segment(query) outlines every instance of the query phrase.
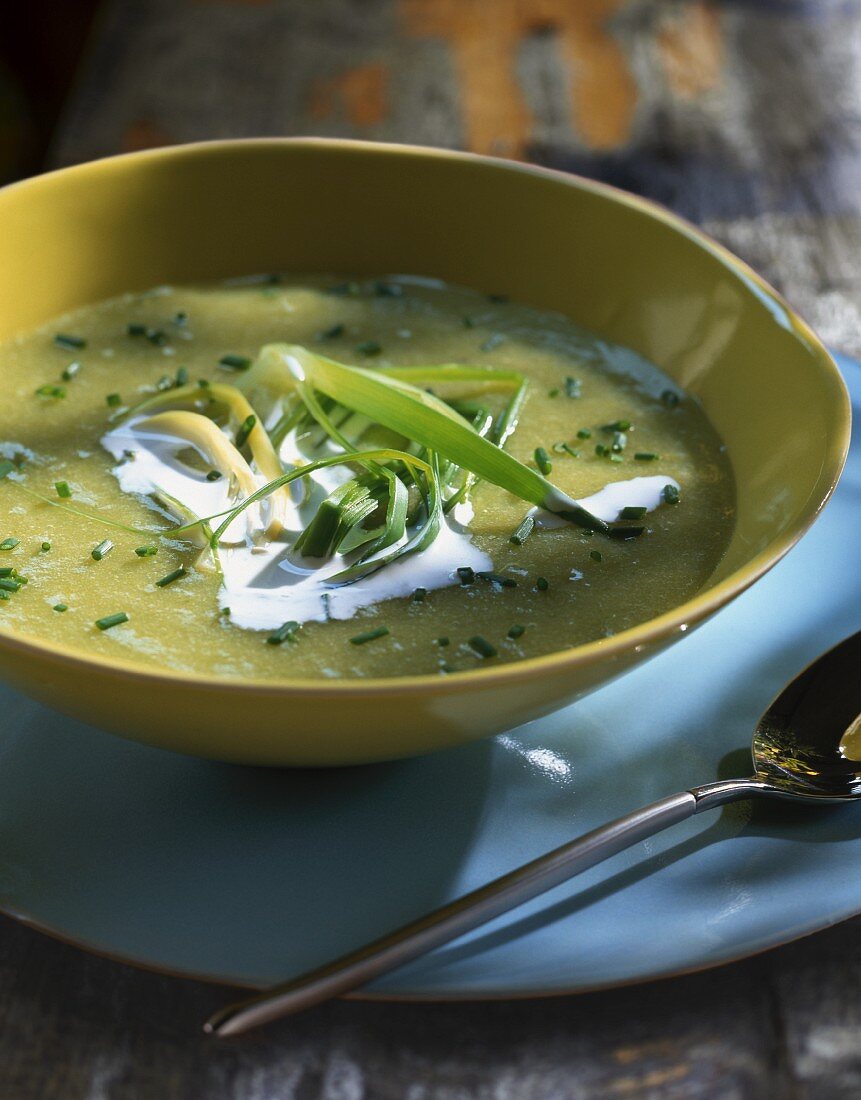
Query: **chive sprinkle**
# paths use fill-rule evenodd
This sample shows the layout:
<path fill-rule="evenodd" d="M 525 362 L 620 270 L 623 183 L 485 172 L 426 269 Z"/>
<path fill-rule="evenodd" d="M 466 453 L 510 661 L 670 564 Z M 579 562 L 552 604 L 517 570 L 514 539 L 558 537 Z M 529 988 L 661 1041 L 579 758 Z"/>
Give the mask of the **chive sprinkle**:
<path fill-rule="evenodd" d="M 68 610 L 68 606 L 62 603 L 54 604 L 52 609 L 56 612 L 60 613 L 64 613 Z"/>
<path fill-rule="evenodd" d="M 472 637 L 468 640 L 468 644 L 476 654 L 483 658 L 491 658 L 497 656 L 497 649 L 482 636 L 477 635 Z"/>
<path fill-rule="evenodd" d="M 611 444 L 611 451 L 617 453 L 621 453 L 625 448 L 627 444 L 627 434 L 623 431 L 615 431 L 613 434 L 613 440 Z"/>
<path fill-rule="evenodd" d="M 647 508 L 643 506 L 627 506 L 622 509 L 619 519 L 632 520 L 641 519 L 647 512 Z"/>
<path fill-rule="evenodd" d="M 78 360 L 70 362 L 62 372 L 61 376 L 63 380 L 70 381 L 80 372 L 82 365 Z"/>
<path fill-rule="evenodd" d="M 72 495 L 71 489 L 66 481 L 59 481 L 55 483 L 56 492 L 61 499 L 69 499 Z"/>
<path fill-rule="evenodd" d="M 345 328 L 344 323 L 336 323 L 320 333 L 318 338 L 322 340 L 331 340 L 339 338 L 344 334 Z"/>
<path fill-rule="evenodd" d="M 254 414 L 250 414 L 244 421 L 236 434 L 235 441 L 236 448 L 239 449 L 246 443 L 257 422 L 257 418 Z"/>
<path fill-rule="evenodd" d="M 534 457 L 536 464 L 543 475 L 548 475 L 552 469 L 552 463 L 545 448 L 539 447 L 534 450 Z"/>
<path fill-rule="evenodd" d="M 280 645 L 287 641 L 295 641 L 295 635 L 301 628 L 301 624 L 296 621 L 291 620 L 286 622 L 276 631 L 266 639 L 267 644 L 274 645 Z"/>
<path fill-rule="evenodd" d="M 632 429 L 632 424 L 630 420 L 624 419 L 620 419 L 603 426 L 604 430 L 612 432 L 626 432 Z"/>
<path fill-rule="evenodd" d="M 356 351 L 365 356 L 374 356 L 379 355 L 382 351 L 382 346 L 377 340 L 367 340 L 356 345 Z"/>
<path fill-rule="evenodd" d="M 118 393 L 111 393 L 105 396 L 108 407 L 115 408 L 119 407 L 122 403 L 122 396 Z"/>
<path fill-rule="evenodd" d="M 623 462 L 623 456 L 618 453 L 614 453 L 611 451 L 608 456 L 610 461 L 614 463 L 619 463 Z"/>
<path fill-rule="evenodd" d="M 678 504 L 680 500 L 680 494 L 679 489 L 674 485 L 668 484 L 664 486 L 661 494 L 663 501 L 668 504 L 673 505 Z"/>
<path fill-rule="evenodd" d="M 137 556 L 143 558 L 157 555 L 158 551 L 158 547 L 153 545 L 144 545 L 136 548 L 134 552 Z"/>
<path fill-rule="evenodd" d="M 440 647 L 446 647 L 450 644 L 450 640 L 448 636 L 442 636 L 436 639 L 436 644 Z"/>
<path fill-rule="evenodd" d="M 548 392 L 548 398 L 555 398 L 559 395 L 560 391 L 558 387 L 553 387 Z"/>
<path fill-rule="evenodd" d="M 385 636 L 390 633 L 389 628 L 385 626 L 382 626 L 377 628 L 357 635 L 350 638 L 350 643 L 358 646 Z"/>
<path fill-rule="evenodd" d="M 14 575 L 16 571 L 14 567 L 6 566 L 0 568 L 0 577 L 8 577 Z"/>
<path fill-rule="evenodd" d="M 177 369 L 175 380 L 176 387 L 185 386 L 189 381 L 189 372 L 187 367 L 182 366 Z"/>
<path fill-rule="evenodd" d="M 20 581 L 11 577 L 4 578 L 0 578 L 0 590 L 8 592 L 17 592 L 22 586 Z"/>
<path fill-rule="evenodd" d="M 565 379 L 565 390 L 567 397 L 575 399 L 581 397 L 581 381 L 573 377 L 570 376 Z"/>
<path fill-rule="evenodd" d="M 101 631 L 105 631 L 119 625 L 129 621 L 129 617 L 126 613 L 121 611 L 101 618 L 95 621 L 95 626 Z"/>
<path fill-rule="evenodd" d="M 218 361 L 218 365 L 224 368 L 240 371 L 245 371 L 251 366 L 252 360 L 248 357 L 236 354 L 230 353 L 222 356 Z"/>
<path fill-rule="evenodd" d="M 490 581 L 493 584 L 503 588 L 510 588 L 517 587 L 517 582 L 513 578 L 490 571 L 481 571 L 475 574 L 479 578 Z"/>
<path fill-rule="evenodd" d="M 469 585 L 473 583 L 475 579 L 475 571 L 470 567 L 458 567 L 456 571 L 462 585 Z"/>
<path fill-rule="evenodd" d="M 582 428 L 576 433 L 578 438 L 583 440 L 590 439 L 592 435 L 591 429 L 586 428 Z"/>
<path fill-rule="evenodd" d="M 13 462 L 7 459 L 0 461 L 0 480 L 6 477 L 9 473 L 14 472 L 16 468 Z"/>
<path fill-rule="evenodd" d="M 127 325 L 126 331 L 129 336 L 145 336 L 147 332 L 147 326 L 141 323 L 132 322 Z"/>
<path fill-rule="evenodd" d="M 63 399 L 66 395 L 66 391 L 64 387 L 52 384 L 44 384 L 35 389 L 35 395 L 53 399 Z"/>
<path fill-rule="evenodd" d="M 158 587 L 163 588 L 171 584 L 185 575 L 187 571 L 184 566 L 180 566 L 154 583 Z"/>
<path fill-rule="evenodd" d="M 20 540 L 14 537 L 8 537 L 0 541 L 0 551 L 10 551 L 19 545 Z"/>
<path fill-rule="evenodd" d="M 187 323 L 188 317 L 187 313 L 183 311 L 178 311 L 175 315 L 173 319 L 173 323 L 178 326 L 183 326 Z"/>
<path fill-rule="evenodd" d="M 511 639 L 518 639 L 525 633 L 526 627 L 520 624 L 513 624 L 509 629 L 506 636 Z"/>
<path fill-rule="evenodd" d="M 51 550 L 52 546 L 51 542 L 47 541 L 43 541 L 40 545 L 40 550 L 43 552 L 47 552 Z"/>
<path fill-rule="evenodd" d="M 601 552 L 597 550 L 591 550 L 589 555 L 592 560 L 599 563 L 603 561 L 603 556 Z"/>
<path fill-rule="evenodd" d="M 415 589 L 412 595 L 412 602 L 417 603 L 424 603 L 427 592 L 427 588 L 419 586 Z"/>
<path fill-rule="evenodd" d="M 211 469 L 206 475 L 206 480 L 209 482 L 213 482 L 221 479 L 223 475 L 221 472 L 215 469 Z"/>
<path fill-rule="evenodd" d="M 567 454 L 571 457 L 576 458 L 580 457 L 580 451 L 573 448 L 566 442 L 562 441 L 553 444 L 551 450 L 557 454 Z"/>
<path fill-rule="evenodd" d="M 636 452 L 634 455 L 634 459 L 638 461 L 654 461 L 660 459 L 660 454 L 653 452 Z"/>
<path fill-rule="evenodd" d="M 516 545 L 522 545 L 534 530 L 535 524 L 534 516 L 527 514 L 509 538 L 510 542 Z"/>
<path fill-rule="evenodd" d="M 96 561 L 100 561 L 110 553 L 114 548 L 113 544 L 110 540 L 106 539 L 95 546 L 91 552 L 91 557 Z"/>
<path fill-rule="evenodd" d="M 547 591 L 549 588 L 549 581 L 542 576 L 538 576 L 536 580 L 536 586 L 539 591 Z"/>
<path fill-rule="evenodd" d="M 625 541 L 640 537 L 645 532 L 645 527 L 637 525 L 631 525 L 612 528 L 607 532 L 607 536 L 612 539 L 621 541 Z"/>
<path fill-rule="evenodd" d="M 54 342 L 56 346 L 69 350 L 81 349 L 86 347 L 86 341 L 83 337 L 61 333 L 57 333 L 54 337 Z"/>

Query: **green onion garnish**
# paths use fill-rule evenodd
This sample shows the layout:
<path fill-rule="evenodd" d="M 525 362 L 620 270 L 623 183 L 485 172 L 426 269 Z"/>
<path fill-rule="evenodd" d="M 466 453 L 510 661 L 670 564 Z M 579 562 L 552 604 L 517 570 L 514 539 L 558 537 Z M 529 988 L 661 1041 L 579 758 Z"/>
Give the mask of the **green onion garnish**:
<path fill-rule="evenodd" d="M 246 418 L 236 434 L 234 444 L 237 449 L 241 449 L 247 441 L 257 422 L 257 418 L 254 414 L 250 414 Z"/>
<path fill-rule="evenodd" d="M 632 427 L 632 423 L 626 419 L 620 419 L 603 426 L 605 431 L 616 432 L 628 432 Z"/>
<path fill-rule="evenodd" d="M 609 538 L 619 541 L 624 541 L 640 537 L 645 532 L 645 526 L 623 526 L 611 528 L 608 534 Z"/>
<path fill-rule="evenodd" d="M 230 353 L 222 356 L 218 361 L 218 365 L 225 368 L 240 371 L 245 371 L 251 366 L 252 360 L 248 357 Z"/>
<path fill-rule="evenodd" d="M 186 575 L 186 568 L 182 565 L 154 583 L 156 586 L 162 588 L 171 584 L 185 575 Z"/>
<path fill-rule="evenodd" d="M 53 605 L 53 609 L 55 612 L 62 613 L 66 612 L 68 609 L 68 605 L 61 603 L 57 603 L 59 604 Z"/>
<path fill-rule="evenodd" d="M 603 556 L 601 552 L 597 550 L 590 550 L 590 556 L 591 560 L 599 563 L 603 561 Z"/>
<path fill-rule="evenodd" d="M 183 311 L 178 311 L 175 315 L 173 319 L 173 323 L 180 327 L 185 325 L 187 323 L 188 317 L 187 313 Z"/>
<path fill-rule="evenodd" d="M 134 552 L 137 556 L 143 558 L 157 555 L 159 547 L 151 545 L 144 545 L 136 548 Z"/>
<path fill-rule="evenodd" d="M 636 452 L 634 455 L 634 459 L 640 461 L 654 461 L 660 459 L 660 454 L 653 452 Z"/>
<path fill-rule="evenodd" d="M 206 474 L 206 480 L 209 482 L 213 482 L 221 479 L 223 475 L 220 471 L 213 469 Z"/>
<path fill-rule="evenodd" d="M 345 328 L 344 323 L 336 323 L 319 334 L 318 339 L 325 340 L 330 340 L 339 338 L 344 334 Z"/>
<path fill-rule="evenodd" d="M 43 384 L 35 390 L 35 395 L 53 399 L 63 399 L 66 395 L 66 391 L 64 387 L 52 384 Z"/>
<path fill-rule="evenodd" d="M 0 541 L 0 551 L 10 551 L 19 545 L 20 540 L 14 537 L 8 537 Z"/>
<path fill-rule="evenodd" d="M 513 639 L 520 638 L 525 633 L 526 627 L 520 624 L 514 624 L 509 629 L 507 633 L 508 638 Z"/>
<path fill-rule="evenodd" d="M 546 450 L 542 447 L 537 447 L 534 452 L 534 457 L 536 464 L 543 475 L 548 475 L 552 470 L 552 464 Z"/>
<path fill-rule="evenodd" d="M 559 395 L 560 391 L 558 387 L 553 387 L 548 392 L 548 398 L 554 398 Z"/>
<path fill-rule="evenodd" d="M 351 645 L 362 645 L 368 642 L 390 634 L 389 627 L 382 626 L 377 628 L 357 635 L 350 638 Z"/>
<path fill-rule="evenodd" d="M 470 567 L 459 567 L 456 569 L 461 584 L 465 586 L 474 583 L 475 577 L 475 571 Z"/>
<path fill-rule="evenodd" d="M 71 489 L 66 481 L 55 482 L 55 488 L 58 496 L 63 499 L 69 499 L 72 495 Z"/>
<path fill-rule="evenodd" d="M 551 450 L 557 454 L 567 454 L 574 458 L 580 457 L 580 451 L 573 448 L 566 442 L 562 441 L 553 444 Z"/>
<path fill-rule="evenodd" d="M 679 503 L 680 499 L 680 494 L 679 489 L 674 485 L 668 484 L 664 486 L 661 494 L 663 501 L 668 504 L 674 505 Z"/>
<path fill-rule="evenodd" d="M 167 375 L 163 375 L 156 384 L 156 389 L 160 392 L 164 392 L 174 388 L 174 379 Z"/>
<path fill-rule="evenodd" d="M 147 326 L 141 323 L 133 323 L 135 322 L 127 324 L 127 334 L 130 336 L 145 336 L 147 332 Z"/>
<path fill-rule="evenodd" d="M 0 463 L 0 481 L 10 473 L 16 470 L 15 464 L 11 461 L 7 459 L 3 459 Z"/>
<path fill-rule="evenodd" d="M 450 640 L 448 636 L 442 636 L 436 639 L 436 644 L 440 647 L 446 647 L 450 644 Z"/>
<path fill-rule="evenodd" d="M 527 514 L 509 538 L 510 542 L 516 545 L 522 545 L 534 530 L 535 525 L 535 521 L 532 515 Z"/>
<path fill-rule="evenodd" d="M 7 577 L 3 578 L 0 578 L 0 590 L 10 592 L 17 592 L 22 586 L 20 581 L 11 577 Z"/>
<path fill-rule="evenodd" d="M 166 336 L 164 332 L 158 329 L 148 328 L 145 332 L 145 336 L 148 341 L 157 346 L 163 346 L 166 342 Z"/>
<path fill-rule="evenodd" d="M 412 595 L 412 601 L 415 603 L 420 603 L 424 602 L 427 592 L 427 588 L 419 586 L 415 589 Z"/>
<path fill-rule="evenodd" d="M 95 621 L 95 626 L 101 631 L 105 631 L 115 626 L 125 623 L 129 621 L 129 616 L 124 612 L 118 612 L 101 618 Z"/>
<path fill-rule="evenodd" d="M 482 579 L 487 580 L 494 584 L 504 588 L 510 588 L 517 587 L 517 582 L 513 578 L 490 571 L 479 571 L 475 575 Z"/>
<path fill-rule="evenodd" d="M 612 453 L 609 447 L 602 443 L 596 444 L 594 453 L 599 457 L 606 457 Z"/>
<path fill-rule="evenodd" d="M 71 381 L 80 371 L 83 365 L 78 361 L 73 361 L 63 370 L 61 376 L 64 381 Z"/>
<path fill-rule="evenodd" d="M 536 586 L 539 591 L 547 591 L 549 588 L 549 581 L 542 576 L 538 576 L 536 580 Z"/>
<path fill-rule="evenodd" d="M 189 381 L 189 372 L 187 367 L 182 366 L 177 369 L 175 380 L 176 387 L 187 385 Z"/>
<path fill-rule="evenodd" d="M 382 351 L 382 346 L 377 340 L 367 340 L 356 345 L 356 351 L 365 356 L 374 356 L 379 355 Z"/>
<path fill-rule="evenodd" d="M 13 576 L 16 572 L 14 567 L 5 566 L 0 568 L 0 577 L 6 577 Z"/>
<path fill-rule="evenodd" d="M 627 444 L 627 436 L 624 431 L 615 431 L 613 434 L 613 440 L 611 444 L 611 451 L 617 453 L 621 453 L 625 448 Z"/>
<path fill-rule="evenodd" d="M 592 433 L 590 429 L 586 428 L 582 428 L 576 433 L 578 438 L 584 440 L 592 438 Z"/>
<path fill-rule="evenodd" d="M 287 641 L 294 641 L 296 633 L 302 628 L 299 622 L 290 620 L 286 622 L 271 635 L 266 640 L 267 644 L 274 645 L 280 645 Z"/>
<path fill-rule="evenodd" d="M 640 519 L 646 514 L 648 509 L 644 506 L 626 506 L 621 511 L 619 519 Z"/>
<path fill-rule="evenodd" d="M 40 550 L 43 552 L 47 552 L 51 550 L 52 544 L 48 541 L 43 541 L 40 545 Z"/>
<path fill-rule="evenodd" d="M 110 540 L 106 539 L 95 546 L 91 552 L 91 557 L 96 561 L 100 561 L 110 553 L 114 548 L 113 544 Z"/>
<path fill-rule="evenodd" d="M 56 346 L 69 350 L 83 349 L 86 345 L 86 340 L 80 336 L 58 333 L 54 337 L 54 342 Z"/>
<path fill-rule="evenodd" d="M 581 395 L 581 383 L 579 379 L 570 376 L 565 379 L 565 389 L 566 395 L 570 398 L 579 398 Z"/>
<path fill-rule="evenodd" d="M 497 649 L 483 637 L 478 635 L 472 637 L 468 640 L 468 644 L 481 658 L 491 658 L 497 656 Z"/>
<path fill-rule="evenodd" d="M 623 462 L 623 458 L 621 454 L 610 451 L 608 455 L 610 461 L 615 463 L 619 463 Z"/>
<path fill-rule="evenodd" d="M 111 393 L 105 396 L 108 407 L 115 408 L 119 407 L 122 403 L 122 396 L 118 393 Z"/>

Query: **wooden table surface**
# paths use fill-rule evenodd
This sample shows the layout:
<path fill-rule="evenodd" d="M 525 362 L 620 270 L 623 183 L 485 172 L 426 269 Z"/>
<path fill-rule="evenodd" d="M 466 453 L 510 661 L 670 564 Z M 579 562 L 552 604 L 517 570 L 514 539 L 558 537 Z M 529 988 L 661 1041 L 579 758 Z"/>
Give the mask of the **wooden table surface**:
<path fill-rule="evenodd" d="M 320 134 L 465 147 L 575 170 L 656 198 L 705 227 L 778 286 L 831 344 L 861 354 L 861 2 L 857 0 L 431 0 L 106 0 L 53 146 L 51 164 L 64 165 L 124 150 L 212 137 Z M 559 1098 L 853 1098 L 861 1095 L 861 925 L 855 920 L 759 957 L 710 972 L 616 991 L 542 1001 L 420 1006 L 338 1002 L 239 1042 L 220 1045 L 198 1034 L 199 1022 L 223 1000 L 224 990 L 137 971 L 84 954 L 3 919 L 0 923 L 0 1100 L 374 1100 L 555 1100 Z"/>

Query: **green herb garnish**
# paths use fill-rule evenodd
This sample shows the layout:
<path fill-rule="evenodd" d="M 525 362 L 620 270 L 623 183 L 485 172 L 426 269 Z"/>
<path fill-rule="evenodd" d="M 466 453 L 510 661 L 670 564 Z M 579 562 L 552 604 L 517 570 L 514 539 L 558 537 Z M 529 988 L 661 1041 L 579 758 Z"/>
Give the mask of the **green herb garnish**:
<path fill-rule="evenodd" d="M 155 582 L 155 585 L 160 588 L 163 588 L 173 583 L 182 577 L 185 576 L 187 571 L 185 567 L 181 565 L 179 567 Z"/>
<path fill-rule="evenodd" d="M 648 509 L 644 506 L 626 506 L 621 511 L 619 518 L 627 520 L 632 519 L 639 519 L 646 515 Z"/>
<path fill-rule="evenodd" d="M 419 586 L 414 591 L 412 595 L 412 602 L 417 603 L 423 603 L 427 594 L 427 588 Z"/>
<path fill-rule="evenodd" d="M 482 636 L 477 635 L 472 637 L 468 640 L 468 644 L 476 654 L 483 658 L 491 658 L 497 656 L 497 649 Z"/>
<path fill-rule="evenodd" d="M 56 612 L 60 613 L 64 613 L 68 610 L 68 606 L 62 603 L 54 604 L 52 609 Z"/>
<path fill-rule="evenodd" d="M 14 537 L 8 537 L 0 541 L 0 551 L 10 551 L 19 545 L 20 540 Z"/>
<path fill-rule="evenodd" d="M 215 469 L 211 469 L 206 475 L 206 480 L 209 482 L 214 482 L 220 480 L 223 476 L 221 472 Z"/>
<path fill-rule="evenodd" d="M 61 376 L 63 380 L 70 381 L 79 373 L 82 368 L 82 365 L 80 361 L 73 361 L 63 370 Z"/>
<path fill-rule="evenodd" d="M 41 552 L 49 552 L 52 548 L 51 542 L 47 541 L 43 541 L 40 545 Z"/>
<path fill-rule="evenodd" d="M 448 636 L 442 636 L 436 639 L 436 644 L 440 647 L 446 647 L 450 644 L 450 640 Z"/>
<path fill-rule="evenodd" d="M 367 340 L 356 345 L 356 351 L 361 354 L 368 357 L 379 355 L 382 351 L 382 346 L 377 340 Z"/>
<path fill-rule="evenodd" d="M 109 408 L 116 408 L 122 405 L 122 396 L 118 393 L 111 393 L 106 396 L 106 402 Z"/>
<path fill-rule="evenodd" d="M 290 620 L 286 622 L 266 639 L 267 644 L 274 645 L 280 645 L 288 641 L 294 641 L 296 633 L 302 628 L 299 622 Z"/>
<path fill-rule="evenodd" d="M 325 340 L 332 340 L 341 337 L 345 331 L 345 327 L 343 323 L 336 323 L 319 334 L 318 339 Z"/>
<path fill-rule="evenodd" d="M 522 545 L 534 530 L 535 525 L 535 521 L 532 515 L 527 514 L 509 538 L 510 542 L 516 545 Z"/>
<path fill-rule="evenodd" d="M 350 638 L 350 643 L 354 645 L 361 645 L 384 636 L 389 635 L 390 631 L 385 625 L 377 628 L 357 635 Z"/>
<path fill-rule="evenodd" d="M 55 345 L 67 350 L 76 350 L 86 347 L 86 340 L 80 336 L 58 333 L 54 337 L 54 341 Z"/>
<path fill-rule="evenodd" d="M 134 552 L 136 556 L 143 558 L 157 555 L 158 551 L 158 547 L 153 545 L 144 545 L 136 548 Z"/>
<path fill-rule="evenodd" d="M 493 584 L 503 588 L 510 588 L 517 587 L 517 582 L 513 578 L 490 571 L 480 571 L 475 574 L 478 578 L 490 581 Z"/>
<path fill-rule="evenodd" d="M 91 556 L 95 561 L 100 561 L 110 553 L 114 548 L 113 544 L 109 539 L 103 540 L 92 549 Z"/>
<path fill-rule="evenodd" d="M 667 484 L 662 490 L 661 495 L 664 502 L 671 505 L 679 504 L 680 500 L 680 491 L 675 485 Z"/>
<path fill-rule="evenodd" d="M 534 450 L 535 463 L 543 475 L 548 475 L 552 470 L 552 463 L 545 448 L 539 447 Z"/>
<path fill-rule="evenodd" d="M 252 360 L 245 356 L 230 353 L 222 356 L 218 361 L 218 365 L 224 368 L 239 371 L 245 371 L 251 366 Z"/>
<path fill-rule="evenodd" d="M 241 449 L 247 441 L 257 422 L 257 418 L 254 414 L 250 414 L 243 422 L 236 434 L 234 444 L 237 449 Z"/>
<path fill-rule="evenodd" d="M 546 578 L 542 576 L 538 576 L 536 580 L 536 586 L 539 591 L 547 591 L 549 588 L 549 582 Z"/>
<path fill-rule="evenodd" d="M 43 384 L 35 390 L 35 395 L 52 399 L 60 399 L 65 398 L 66 394 L 65 388 L 59 385 L 51 384 Z"/>
<path fill-rule="evenodd" d="M 461 585 L 465 586 L 474 583 L 475 577 L 475 571 L 470 567 L 458 567 L 456 571 L 460 580 Z"/>
<path fill-rule="evenodd" d="M 584 440 L 592 438 L 592 431 L 587 428 L 582 428 L 576 433 L 578 438 Z"/>
<path fill-rule="evenodd" d="M 8 592 L 16 592 L 23 586 L 20 580 L 10 577 L 0 578 L 0 590 Z"/>
<path fill-rule="evenodd" d="M 55 482 L 55 488 L 58 496 L 63 499 L 68 499 L 72 497 L 72 492 L 67 482 L 65 481 Z"/>
<path fill-rule="evenodd" d="M 518 639 L 525 633 L 526 627 L 520 624 L 514 624 L 509 629 L 506 636 L 511 639 Z"/>
<path fill-rule="evenodd" d="M 95 621 L 95 626 L 101 631 L 105 631 L 119 625 L 129 621 L 129 617 L 127 613 L 123 612 L 117 612 L 101 618 Z"/>
<path fill-rule="evenodd" d="M 603 556 L 601 552 L 597 550 L 591 550 L 589 555 L 592 560 L 599 563 L 603 561 Z"/>
<path fill-rule="evenodd" d="M 567 442 L 562 441 L 554 443 L 551 448 L 554 453 L 559 454 L 567 454 L 571 457 L 576 458 L 580 457 L 580 451 L 572 448 Z"/>
<path fill-rule="evenodd" d="M 660 454 L 653 452 L 636 452 L 633 456 L 635 460 L 642 461 L 654 461 L 660 459 Z"/>
<path fill-rule="evenodd" d="M 180 387 L 189 383 L 189 373 L 188 368 L 184 366 L 180 366 L 177 370 L 175 378 L 175 386 Z"/>
<path fill-rule="evenodd" d="M 575 399 L 581 397 L 581 381 L 575 377 L 568 376 L 565 380 L 565 388 L 566 396 Z"/>

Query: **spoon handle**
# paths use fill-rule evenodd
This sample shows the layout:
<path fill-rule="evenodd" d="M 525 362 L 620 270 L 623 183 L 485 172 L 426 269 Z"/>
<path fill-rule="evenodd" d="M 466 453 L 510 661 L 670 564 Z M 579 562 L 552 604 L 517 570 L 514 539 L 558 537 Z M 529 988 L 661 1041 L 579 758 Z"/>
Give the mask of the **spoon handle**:
<path fill-rule="evenodd" d="M 699 808 L 697 796 L 688 790 L 662 799 L 608 823 L 548 853 L 388 935 L 298 977 L 218 1011 L 204 1026 L 205 1031 L 222 1037 L 237 1034 L 280 1017 L 294 1013 L 353 990 L 521 904 L 632 845 L 692 816 Z"/>

